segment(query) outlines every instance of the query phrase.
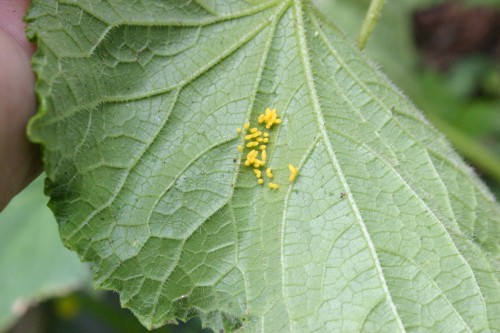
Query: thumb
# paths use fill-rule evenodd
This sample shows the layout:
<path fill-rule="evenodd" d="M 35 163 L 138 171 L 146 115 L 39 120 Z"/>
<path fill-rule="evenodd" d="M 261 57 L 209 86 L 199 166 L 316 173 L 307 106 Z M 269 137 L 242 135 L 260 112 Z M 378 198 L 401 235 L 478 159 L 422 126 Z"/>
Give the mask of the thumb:
<path fill-rule="evenodd" d="M 36 100 L 34 90 L 34 77 L 30 64 L 31 47 L 27 41 L 19 43 L 19 28 L 22 32 L 24 24 L 14 21 L 10 32 L 0 28 L 0 82 L 0 210 L 6 206 L 10 199 L 31 182 L 40 171 L 39 155 L 35 146 L 29 142 L 26 136 L 26 123 L 36 110 Z M 0 21 L 4 26 L 11 18 L 5 18 L 0 11 Z"/>

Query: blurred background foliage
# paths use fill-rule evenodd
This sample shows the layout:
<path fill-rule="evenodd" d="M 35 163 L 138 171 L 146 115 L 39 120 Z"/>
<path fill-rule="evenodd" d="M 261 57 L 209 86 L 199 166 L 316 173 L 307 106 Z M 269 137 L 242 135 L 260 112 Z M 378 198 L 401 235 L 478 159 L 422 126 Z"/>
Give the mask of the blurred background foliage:
<path fill-rule="evenodd" d="M 382 70 L 425 114 L 429 120 L 447 136 L 454 146 L 469 162 L 498 198 L 500 194 L 500 33 L 500 0 L 441 1 L 437 0 L 388 0 L 378 24 L 364 51 L 369 58 L 380 66 Z M 76 255 L 63 247 L 58 235 L 56 222 L 46 206 L 47 198 L 43 196 L 43 181 L 41 176 L 13 200 L 0 216 L 0 332 L 31 332 L 35 333 L 58 332 L 147 332 L 128 310 L 120 309 L 117 294 L 93 290 L 90 280 L 90 270 L 86 264 L 80 263 Z M 313 0 L 343 31 L 354 44 L 370 0 Z M 180 326 L 168 325 L 154 332 L 210 332 L 202 329 L 199 320 L 194 319 Z"/>

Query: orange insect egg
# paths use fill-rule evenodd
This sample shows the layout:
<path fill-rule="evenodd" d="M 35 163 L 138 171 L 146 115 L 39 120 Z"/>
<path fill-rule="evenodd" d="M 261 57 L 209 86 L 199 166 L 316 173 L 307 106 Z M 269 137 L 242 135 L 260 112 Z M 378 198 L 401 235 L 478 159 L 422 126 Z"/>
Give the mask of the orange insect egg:
<path fill-rule="evenodd" d="M 293 182 L 295 179 L 298 173 L 298 168 L 295 168 L 292 164 L 288 164 L 289 172 L 290 170 L 289 182 Z"/>
<path fill-rule="evenodd" d="M 279 188 L 279 185 L 275 183 L 270 183 L 268 184 L 269 188 L 274 189 L 275 189 L 275 190 Z"/>
<path fill-rule="evenodd" d="M 274 177 L 272 173 L 272 169 L 271 168 L 267 168 L 266 170 L 266 174 L 268 178 L 272 178 Z"/>

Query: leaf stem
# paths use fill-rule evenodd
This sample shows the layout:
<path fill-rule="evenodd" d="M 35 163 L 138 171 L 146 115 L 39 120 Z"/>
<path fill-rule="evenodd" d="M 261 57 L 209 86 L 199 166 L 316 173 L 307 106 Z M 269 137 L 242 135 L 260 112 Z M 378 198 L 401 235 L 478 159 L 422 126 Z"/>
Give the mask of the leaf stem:
<path fill-rule="evenodd" d="M 434 115 L 426 114 L 430 121 L 442 132 L 443 132 L 457 150 L 474 165 L 479 169 L 500 183 L 500 160 L 488 149 L 453 126 L 440 119 L 438 116 Z"/>
<path fill-rule="evenodd" d="M 379 17 L 383 7 L 385 0 L 372 0 L 369 8 L 362 25 L 361 30 L 358 36 L 357 43 L 357 47 L 361 50 L 363 50 L 368 40 L 374 29 Z"/>

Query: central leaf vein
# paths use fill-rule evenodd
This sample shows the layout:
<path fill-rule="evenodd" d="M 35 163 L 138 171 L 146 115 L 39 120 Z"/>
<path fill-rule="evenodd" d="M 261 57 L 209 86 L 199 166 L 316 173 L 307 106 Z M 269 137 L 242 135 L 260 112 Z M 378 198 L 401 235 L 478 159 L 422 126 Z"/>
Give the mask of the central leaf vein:
<path fill-rule="evenodd" d="M 391 310 L 397 322 L 401 332 L 405 332 L 405 329 L 389 291 L 384 276 L 375 248 L 356 203 L 351 193 L 349 184 L 347 182 L 328 137 L 323 119 L 321 107 L 314 83 L 314 79 L 310 63 L 306 36 L 303 18 L 303 10 L 301 0 L 294 1 L 295 26 L 297 39 L 301 59 L 312 104 L 312 108 L 316 116 L 317 124 L 331 161 L 342 185 L 361 229 L 363 235 L 366 241 L 376 268 L 377 274 L 390 305 Z"/>

